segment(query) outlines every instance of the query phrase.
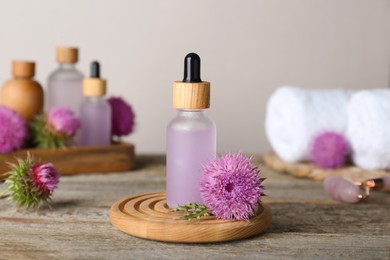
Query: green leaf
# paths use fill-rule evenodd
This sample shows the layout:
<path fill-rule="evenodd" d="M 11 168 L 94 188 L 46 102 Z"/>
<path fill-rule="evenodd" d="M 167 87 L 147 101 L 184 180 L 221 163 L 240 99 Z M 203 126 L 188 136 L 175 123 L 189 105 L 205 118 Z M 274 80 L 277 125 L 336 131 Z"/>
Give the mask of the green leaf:
<path fill-rule="evenodd" d="M 197 202 L 192 202 L 185 205 L 179 205 L 175 208 L 172 210 L 176 212 L 180 211 L 185 212 L 187 213 L 179 219 L 185 220 L 192 221 L 190 220 L 197 219 L 197 220 L 201 219 L 201 217 L 205 216 L 209 216 L 213 215 L 208 209 L 206 205 L 195 203 Z"/>

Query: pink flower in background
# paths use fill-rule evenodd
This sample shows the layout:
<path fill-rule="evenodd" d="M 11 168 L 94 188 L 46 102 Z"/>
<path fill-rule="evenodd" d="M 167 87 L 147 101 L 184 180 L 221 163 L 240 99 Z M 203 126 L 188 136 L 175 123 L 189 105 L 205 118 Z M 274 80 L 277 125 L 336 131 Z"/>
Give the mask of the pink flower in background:
<path fill-rule="evenodd" d="M 330 132 L 325 132 L 315 137 L 311 150 L 311 160 L 317 165 L 324 168 L 337 168 L 342 166 L 345 164 L 347 156 L 349 155 L 350 151 L 348 143 L 344 137 L 344 136 L 338 133 L 329 131 Z"/>
<path fill-rule="evenodd" d="M 252 164 L 250 159 L 244 156 L 240 153 L 235 154 L 227 154 L 210 162 L 205 168 L 200 184 L 200 191 L 205 204 L 210 211 L 218 218 L 232 220 L 246 220 L 255 215 L 255 210 L 263 194 L 262 181 L 259 176 L 259 170 Z"/>
<path fill-rule="evenodd" d="M 66 107 L 55 107 L 50 110 L 50 111 L 47 118 L 48 124 L 56 131 L 60 133 L 63 133 L 69 136 L 70 136 L 74 135 L 79 128 L 81 124 L 80 125 L 80 120 L 76 117 L 73 111 Z"/>
<path fill-rule="evenodd" d="M 33 164 L 30 168 L 32 184 L 36 191 L 41 195 L 47 196 L 48 195 L 56 188 L 58 183 L 59 183 L 59 173 L 54 169 L 52 164 L 51 163 L 47 163 L 45 164 Z"/>
<path fill-rule="evenodd" d="M 16 112 L 13 110 L 3 106 L 0 106 L 0 152 L 5 153 L 21 148 L 27 136 L 27 128 L 25 120 Z"/>
<path fill-rule="evenodd" d="M 122 98 L 118 97 L 111 97 L 107 100 L 110 104 L 112 109 L 112 135 L 117 136 L 122 136 L 130 134 L 133 131 L 135 123 L 134 118 L 135 118 L 135 114 L 131 106 L 125 102 Z"/>

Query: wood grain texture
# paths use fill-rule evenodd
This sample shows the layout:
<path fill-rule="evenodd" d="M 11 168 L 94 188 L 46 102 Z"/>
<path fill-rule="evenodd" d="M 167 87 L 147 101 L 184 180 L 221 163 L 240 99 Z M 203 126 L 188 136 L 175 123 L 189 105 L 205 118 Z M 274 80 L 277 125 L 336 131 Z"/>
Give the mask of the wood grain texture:
<path fill-rule="evenodd" d="M 185 82 L 175 81 L 173 85 L 173 107 L 177 109 L 206 109 L 210 107 L 210 82 L 205 82 L 191 83 Z"/>
<path fill-rule="evenodd" d="M 52 162 L 62 175 L 80 174 L 101 172 L 102 173 L 107 173 L 132 170 L 135 166 L 135 156 L 134 145 L 126 143 L 121 143 L 108 146 L 89 146 L 71 147 L 63 149 L 23 149 L 7 154 L 0 154 L 0 179 L 5 178 L 9 168 L 7 162 L 15 163 L 17 158 L 26 158 L 27 153 L 29 153 L 37 160 L 43 162 Z"/>
<path fill-rule="evenodd" d="M 134 196 L 118 201 L 111 207 L 110 214 L 110 219 L 113 226 L 126 233 L 138 237 L 148 239 L 168 242 L 199 243 L 220 242 L 240 239 L 253 236 L 258 234 L 267 228 L 271 223 L 272 217 L 270 208 L 261 204 L 255 217 L 248 221 L 235 221 L 217 220 L 214 216 L 204 217 L 200 220 L 186 221 L 179 218 L 185 214 L 178 212 L 174 212 L 167 206 L 165 193 L 148 193 Z"/>
<path fill-rule="evenodd" d="M 272 224 L 265 232 L 257 236 L 236 241 L 207 244 L 189 244 L 167 243 L 136 238 L 119 231 L 111 225 L 109 217 L 110 207 L 117 201 L 132 195 L 161 191 L 165 189 L 165 156 L 142 155 L 137 157 L 137 167 L 133 172 L 122 173 L 63 176 L 58 190 L 54 192 L 51 209 L 44 205 L 38 212 L 21 212 L 15 210 L 12 203 L 5 200 L 0 200 L 0 259 L 229 259 L 390 259 L 390 194 L 385 192 L 373 192 L 371 197 L 363 203 L 351 205 L 338 203 L 329 199 L 323 191 L 321 182 L 299 178 L 277 172 L 263 166 L 259 156 L 253 156 L 260 168 L 262 177 L 268 178 L 265 182 L 266 194 L 264 201 L 272 210 Z M 0 193 L 5 186 L 0 184 Z"/>
<path fill-rule="evenodd" d="M 373 178 L 377 178 L 385 175 L 390 174 L 390 171 L 382 170 L 368 170 L 360 168 L 356 166 L 349 165 L 338 169 L 324 169 L 320 167 L 310 163 L 289 163 L 284 161 L 278 157 L 275 153 L 271 151 L 263 156 L 262 158 L 265 164 L 273 170 L 290 174 L 296 177 L 309 178 L 317 180 L 322 180 L 328 176 L 343 176 L 354 181 L 362 181 Z"/>
<path fill-rule="evenodd" d="M 13 60 L 12 63 L 12 73 L 13 77 L 28 78 L 33 78 L 35 74 L 35 62 L 31 61 L 25 61 L 17 60 Z"/>
<path fill-rule="evenodd" d="M 56 49 L 56 58 L 57 62 L 61 64 L 64 63 L 69 63 L 73 64 L 78 62 L 78 48 L 74 47 L 64 46 L 58 46 Z"/>
<path fill-rule="evenodd" d="M 1 89 L 1 104 L 16 111 L 21 116 L 30 122 L 34 119 L 36 115 L 42 113 L 44 104 L 44 93 L 41 85 L 37 82 L 31 79 L 23 78 L 16 78 L 18 79 L 7 80 L 3 85 Z"/>

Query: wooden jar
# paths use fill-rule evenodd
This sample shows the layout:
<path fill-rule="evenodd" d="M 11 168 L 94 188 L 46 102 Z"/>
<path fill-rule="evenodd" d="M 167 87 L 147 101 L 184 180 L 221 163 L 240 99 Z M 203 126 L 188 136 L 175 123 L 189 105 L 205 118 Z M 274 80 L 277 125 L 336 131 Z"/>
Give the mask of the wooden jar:
<path fill-rule="evenodd" d="M 12 61 L 12 74 L 14 78 L 5 82 L 2 88 L 1 95 L 1 104 L 14 110 L 20 114 L 24 118 L 30 122 L 37 114 L 42 113 L 43 109 L 44 101 L 44 95 L 43 90 L 40 84 L 33 80 L 35 73 L 35 62 L 17 61 Z"/>

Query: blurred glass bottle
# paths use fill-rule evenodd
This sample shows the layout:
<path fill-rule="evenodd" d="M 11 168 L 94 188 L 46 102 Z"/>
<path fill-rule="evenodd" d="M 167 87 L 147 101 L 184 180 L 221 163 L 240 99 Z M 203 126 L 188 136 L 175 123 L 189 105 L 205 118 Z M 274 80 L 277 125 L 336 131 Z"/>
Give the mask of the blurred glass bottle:
<path fill-rule="evenodd" d="M 90 77 L 83 80 L 83 91 L 84 99 L 80 107 L 79 114 L 80 112 L 81 127 L 77 138 L 77 143 L 82 146 L 105 146 L 111 144 L 111 118 L 112 116 L 111 107 L 104 97 L 106 93 L 106 80 L 100 78 L 100 65 L 97 61 L 91 63 L 91 70 Z"/>
<path fill-rule="evenodd" d="M 78 115 L 78 111 L 83 99 L 82 88 L 82 82 L 84 75 L 74 66 L 78 61 L 78 49 L 73 47 L 57 47 L 56 53 L 56 57 L 59 67 L 51 73 L 48 79 L 46 111 L 48 111 L 55 106 L 63 106 L 68 107 L 74 111 L 76 115 Z"/>

